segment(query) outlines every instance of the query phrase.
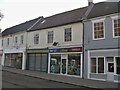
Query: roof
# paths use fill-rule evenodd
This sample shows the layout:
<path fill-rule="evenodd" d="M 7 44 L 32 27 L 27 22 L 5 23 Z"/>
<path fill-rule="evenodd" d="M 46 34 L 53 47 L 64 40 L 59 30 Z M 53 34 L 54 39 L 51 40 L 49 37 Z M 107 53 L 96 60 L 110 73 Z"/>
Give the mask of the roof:
<path fill-rule="evenodd" d="M 63 25 L 68 24 L 75 23 L 76 22 L 80 22 L 84 13 L 87 11 L 87 7 L 82 7 L 84 8 L 80 8 L 73 10 L 69 11 L 54 15 L 49 17 L 43 18 L 43 22 L 42 23 L 40 22 L 38 23 L 30 30 L 29 31 L 37 30 L 50 28 Z"/>
<path fill-rule="evenodd" d="M 23 23 L 17 25 L 6 29 L 2 32 L 2 36 L 4 36 L 16 33 L 24 31 L 26 31 L 30 28 L 35 24 L 36 24 L 37 20 L 38 21 L 42 18 L 44 17 L 38 17 L 38 18 L 30 20 L 31 21 L 27 21 Z"/>
<path fill-rule="evenodd" d="M 94 4 L 94 5 L 91 11 L 87 17 L 87 19 L 89 19 L 102 16 L 113 14 L 120 12 L 120 8 L 119 10 L 120 6 L 120 2 L 102 2 L 98 3 Z"/>

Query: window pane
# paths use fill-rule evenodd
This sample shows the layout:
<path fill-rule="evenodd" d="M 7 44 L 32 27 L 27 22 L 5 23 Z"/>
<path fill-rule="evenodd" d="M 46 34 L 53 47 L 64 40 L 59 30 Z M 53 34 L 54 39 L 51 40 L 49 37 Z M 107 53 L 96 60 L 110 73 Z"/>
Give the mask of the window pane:
<path fill-rule="evenodd" d="M 100 38 L 104 38 L 104 29 L 103 22 L 97 22 L 99 23 L 94 23 L 94 37 L 95 39 Z"/>
<path fill-rule="evenodd" d="M 116 66 L 117 72 L 117 74 L 120 74 L 120 57 L 116 57 L 116 61 L 117 67 Z"/>
<path fill-rule="evenodd" d="M 116 36 L 120 36 L 120 19 L 116 19 L 118 20 L 114 20 L 114 35 Z"/>
<path fill-rule="evenodd" d="M 80 54 L 69 54 L 68 57 L 68 74 L 71 75 L 80 75 L 81 68 L 80 57 L 81 57 Z"/>
<path fill-rule="evenodd" d="M 61 61 L 61 55 L 51 55 L 50 68 L 50 72 L 53 73 L 60 73 L 60 69 Z"/>
<path fill-rule="evenodd" d="M 66 28 L 65 31 L 65 41 L 71 41 L 72 37 L 72 33 L 71 35 L 72 31 L 71 33 L 71 28 Z"/>
<path fill-rule="evenodd" d="M 23 35 L 21 35 L 21 44 L 23 44 Z"/>
<path fill-rule="evenodd" d="M 48 43 L 53 43 L 53 31 L 49 31 L 48 34 Z"/>
<path fill-rule="evenodd" d="M 15 37 L 15 43 L 17 43 L 17 37 Z"/>
<path fill-rule="evenodd" d="M 34 37 L 34 44 L 39 44 L 39 34 L 35 34 Z"/>
<path fill-rule="evenodd" d="M 96 58 L 91 58 L 91 73 L 96 73 Z"/>
<path fill-rule="evenodd" d="M 7 45 L 9 45 L 9 37 L 7 40 Z"/>
<path fill-rule="evenodd" d="M 104 58 L 98 58 L 98 73 L 104 73 Z"/>

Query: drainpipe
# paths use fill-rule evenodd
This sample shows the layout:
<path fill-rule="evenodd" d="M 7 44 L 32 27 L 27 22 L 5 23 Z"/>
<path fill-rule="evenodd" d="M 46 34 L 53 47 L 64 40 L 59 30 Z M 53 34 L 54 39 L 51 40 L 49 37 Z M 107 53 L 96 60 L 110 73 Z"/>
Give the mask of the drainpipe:
<path fill-rule="evenodd" d="M 85 72 L 84 69 L 85 71 L 84 65 L 85 67 L 84 63 L 85 65 L 84 55 L 85 57 L 84 53 L 85 55 L 85 48 L 83 47 L 85 47 L 84 34 L 85 34 L 84 30 L 85 24 L 84 26 L 84 21 L 88 20 L 87 19 L 87 17 L 92 9 L 94 5 L 93 0 L 88 0 L 88 6 L 86 11 L 83 15 L 81 21 L 82 19 L 83 29 L 83 39 L 82 37 L 83 41 L 83 46 L 82 44 L 83 50 L 82 48 L 83 52 L 83 57 L 82 61 L 83 59 L 82 64 L 82 77 L 84 80 L 85 76 Z"/>
<path fill-rule="evenodd" d="M 93 0 L 88 0 L 88 5 L 89 7 L 92 3 L 93 5 Z"/>

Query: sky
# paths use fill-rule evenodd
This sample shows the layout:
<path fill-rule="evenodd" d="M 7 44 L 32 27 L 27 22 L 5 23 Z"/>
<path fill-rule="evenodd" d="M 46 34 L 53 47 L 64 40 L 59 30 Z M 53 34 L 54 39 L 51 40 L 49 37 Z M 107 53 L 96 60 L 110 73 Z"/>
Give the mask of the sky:
<path fill-rule="evenodd" d="M 2 20 L 0 22 L 0 27 L 2 30 L 2 31 L 6 29 L 7 28 L 11 27 L 24 22 L 27 21 L 34 19 L 41 16 L 46 17 L 54 15 L 60 13 L 71 10 L 86 6 L 88 5 L 88 0 L 0 0 L 0 12 L 2 12 L 4 16 Z M 93 0 L 94 3 L 105 1 L 106 0 Z"/>

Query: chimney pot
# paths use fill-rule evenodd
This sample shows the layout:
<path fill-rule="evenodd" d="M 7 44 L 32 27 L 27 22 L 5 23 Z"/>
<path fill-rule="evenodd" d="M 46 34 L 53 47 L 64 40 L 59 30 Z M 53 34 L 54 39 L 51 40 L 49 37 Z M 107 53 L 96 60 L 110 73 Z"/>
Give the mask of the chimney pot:
<path fill-rule="evenodd" d="M 88 5 L 91 5 L 93 2 L 93 0 L 88 0 Z"/>

